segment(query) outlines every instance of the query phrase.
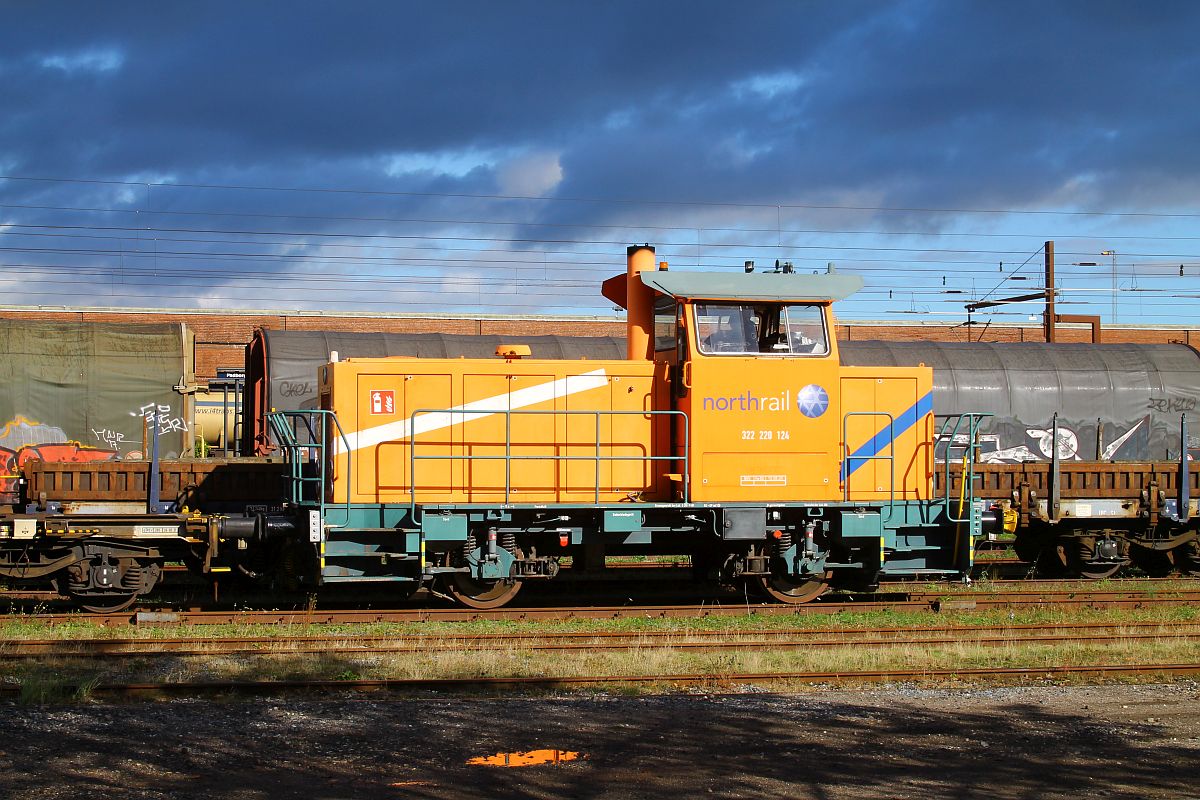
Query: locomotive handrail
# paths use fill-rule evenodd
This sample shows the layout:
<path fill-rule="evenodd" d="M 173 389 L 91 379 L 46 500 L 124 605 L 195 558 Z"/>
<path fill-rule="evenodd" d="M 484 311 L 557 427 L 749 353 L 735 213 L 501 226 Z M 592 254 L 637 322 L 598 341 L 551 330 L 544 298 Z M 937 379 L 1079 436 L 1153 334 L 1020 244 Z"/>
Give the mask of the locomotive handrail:
<path fill-rule="evenodd" d="M 965 419 L 967 426 L 964 463 L 961 479 L 965 482 L 968 499 L 967 507 L 973 507 L 974 502 L 975 460 L 975 451 L 979 428 L 985 418 L 994 416 L 990 413 L 974 412 L 964 412 L 952 417 L 947 417 L 935 441 L 944 439 L 948 442 L 944 462 L 944 494 L 943 503 L 947 520 L 954 523 L 972 522 L 972 514 L 959 518 L 951 512 L 951 466 L 953 462 L 951 451 L 955 446 L 955 440 Z M 953 420 L 954 428 L 947 435 L 947 430 Z"/>
<path fill-rule="evenodd" d="M 873 460 L 888 460 L 890 469 L 889 484 L 890 493 L 889 497 L 888 516 L 881 521 L 886 522 L 890 521 L 894 511 L 895 499 L 895 437 L 894 433 L 895 419 L 892 414 L 885 412 L 847 412 L 843 418 L 843 433 L 842 437 L 843 453 L 843 460 L 845 475 L 843 483 L 843 501 L 849 502 L 849 489 L 851 470 L 849 465 L 851 461 L 867 462 Z M 853 416 L 872 417 L 886 417 L 888 421 L 888 442 L 892 444 L 892 455 L 853 456 L 849 452 L 848 421 Z"/>
<path fill-rule="evenodd" d="M 344 521 L 338 525 L 328 525 L 333 528 L 348 527 L 351 519 L 349 490 L 344 504 L 326 500 L 327 473 L 326 442 L 329 438 L 327 434 L 334 432 L 341 441 L 346 453 L 350 452 L 349 442 L 334 411 L 328 410 L 301 410 L 273 411 L 266 414 L 266 418 L 280 444 L 290 469 L 292 503 L 304 503 L 304 484 L 316 484 L 316 501 L 324 525 L 327 507 L 340 506 L 344 513 Z M 304 476 L 304 467 L 312 459 L 300 458 L 303 449 L 312 449 L 317 455 L 318 472 L 316 476 Z M 294 427 L 301 421 L 304 425 L 313 443 L 300 443 Z M 347 458 L 347 487 L 352 485 L 352 459 Z M 313 421 L 320 419 L 320 431 L 314 430 Z"/>
<path fill-rule="evenodd" d="M 414 410 L 409 418 L 409 430 L 413 432 L 409 444 L 410 466 L 409 471 L 410 515 L 415 523 L 417 502 L 416 461 L 421 460 L 474 461 L 504 460 L 505 464 L 505 504 L 511 502 L 511 474 L 513 461 L 534 460 L 559 462 L 588 461 L 595 463 L 594 495 L 596 504 L 600 503 L 601 464 L 605 462 L 622 461 L 654 462 L 659 461 L 683 461 L 683 503 L 690 503 L 690 483 L 687 468 L 690 450 L 689 416 L 684 412 L 676 410 L 532 410 L 506 409 L 474 409 L 470 410 L 423 408 Z M 447 414 L 460 419 L 455 424 L 465 424 L 467 415 L 478 416 L 503 415 L 505 419 L 505 455 L 417 455 L 416 417 L 422 414 Z M 532 416 L 593 416 L 595 420 L 595 454 L 588 456 L 546 455 L 512 455 L 512 418 L 513 414 Z M 684 424 L 683 451 L 682 456 L 624 456 L 602 455 L 601 420 L 605 416 L 680 416 Z"/>

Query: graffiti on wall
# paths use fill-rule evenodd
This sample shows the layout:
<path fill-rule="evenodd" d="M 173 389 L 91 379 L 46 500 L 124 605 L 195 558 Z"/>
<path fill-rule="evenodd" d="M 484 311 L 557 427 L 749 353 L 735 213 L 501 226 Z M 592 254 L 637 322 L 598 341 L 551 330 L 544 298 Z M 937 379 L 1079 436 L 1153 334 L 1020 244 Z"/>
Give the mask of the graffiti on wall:
<path fill-rule="evenodd" d="M 1155 397 L 1153 396 L 1148 399 L 1147 408 L 1154 411 L 1166 413 L 1170 412 L 1174 413 L 1187 412 L 1196 410 L 1197 404 L 1196 398 L 1192 397 L 1183 397 L 1173 396 Z"/>
<path fill-rule="evenodd" d="M 115 450 L 119 448 L 125 441 L 125 434 L 109 429 L 92 429 L 92 433 L 96 440 Z"/>
<path fill-rule="evenodd" d="M 189 422 L 180 415 L 175 414 L 171 406 L 166 404 L 149 403 L 141 406 L 138 410 L 129 412 L 130 416 L 142 418 L 147 424 L 157 425 L 159 436 L 175 432 L 181 432 L 186 433 L 191 427 Z"/>
<path fill-rule="evenodd" d="M 1178 431 L 1170 426 L 1152 425 L 1152 418 L 1147 415 L 1130 424 L 1118 425 L 1107 421 L 1098 433 L 1096 424 L 1059 422 L 1056 441 L 1052 427 L 1027 427 L 1016 420 L 1002 419 L 993 422 L 989 432 L 978 434 L 977 463 L 1011 464 L 1027 462 L 1050 461 L 1055 451 L 1060 461 L 1113 461 L 1176 460 L 1180 457 Z M 953 436 L 939 435 L 935 443 L 935 459 L 939 462 L 962 460 L 968 441 L 966 434 L 958 433 Z M 1187 460 L 1200 460 L 1200 437 L 1188 433 Z"/>
<path fill-rule="evenodd" d="M 1059 424 L 1056 437 L 1052 428 L 1039 428 L 1019 426 L 1009 426 L 1007 437 L 1000 433 L 981 434 L 977 437 L 979 447 L 977 459 L 979 463 L 1017 463 L 1050 460 L 1055 451 L 1061 461 L 1090 460 L 1095 453 L 1091 446 L 1095 438 L 1095 427 L 1085 436 L 1068 425 Z M 1108 443 L 1101 442 L 1100 461 L 1119 460 L 1123 454 L 1127 461 L 1132 453 L 1121 454 L 1127 445 L 1135 451 L 1145 446 L 1144 441 L 1138 442 L 1138 433 L 1148 436 L 1151 417 L 1145 416 Z M 964 434 L 957 434 L 952 437 L 943 435 L 938 437 L 935 453 L 937 461 L 945 461 L 948 453 L 951 460 L 961 460 L 969 438 Z M 1134 452 L 1131 457 L 1140 457 Z"/>
<path fill-rule="evenodd" d="M 140 446 L 145 431 L 157 429 L 158 434 L 186 433 L 191 430 L 191 423 L 166 404 L 146 403 L 129 412 L 129 416 L 138 419 L 137 431 L 123 431 L 107 427 L 90 429 L 92 440 L 84 444 L 72 438 L 60 427 L 39 422 L 20 415 L 7 422 L 0 431 L 0 494 L 9 494 L 8 502 L 12 502 L 12 494 L 17 491 L 18 471 L 30 461 L 60 462 L 75 463 L 113 460 L 121 456 L 123 448 L 139 445 L 137 449 L 124 453 L 124 457 L 143 458 Z"/>
<path fill-rule="evenodd" d="M 76 463 L 113 460 L 119 455 L 115 448 L 84 445 L 69 438 L 62 428 L 40 423 L 20 415 L 6 423 L 0 433 L 0 493 L 11 494 L 17 492 L 18 470 L 30 461 L 65 462 Z"/>

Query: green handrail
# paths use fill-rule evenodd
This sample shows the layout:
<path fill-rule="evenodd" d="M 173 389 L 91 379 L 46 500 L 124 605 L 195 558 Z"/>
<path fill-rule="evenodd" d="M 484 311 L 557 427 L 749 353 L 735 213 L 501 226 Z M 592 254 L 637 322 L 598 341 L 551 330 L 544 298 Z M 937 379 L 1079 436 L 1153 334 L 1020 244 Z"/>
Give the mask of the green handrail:
<path fill-rule="evenodd" d="M 336 434 L 346 453 L 350 453 L 349 442 L 334 411 L 313 409 L 268 412 L 266 419 L 279 444 L 289 468 L 290 493 L 292 504 L 316 503 L 324 525 L 330 508 L 341 508 L 344 515 L 342 523 L 328 527 L 348 527 L 351 517 L 348 488 L 346 503 L 339 503 L 325 498 L 333 496 L 329 482 L 329 459 L 327 455 L 327 443 L 334 441 L 331 434 Z M 296 430 L 301 423 L 312 442 L 300 442 Z M 305 467 L 314 461 L 318 464 L 317 475 L 305 475 Z M 352 486 L 352 459 L 347 457 L 347 487 Z M 309 498 L 305 487 L 314 487 L 313 497 Z M 315 453 L 316 459 L 309 458 L 307 450 Z"/>
<path fill-rule="evenodd" d="M 936 440 L 947 440 L 947 447 L 943 465 L 945 479 L 943 504 L 947 520 L 954 523 L 971 522 L 973 516 L 958 517 L 951 511 L 951 466 L 953 462 L 950 451 L 956 447 L 955 441 L 965 421 L 967 425 L 964 464 L 962 475 L 964 489 L 959 514 L 963 508 L 973 508 L 974 500 L 975 459 L 974 455 L 977 444 L 978 431 L 984 419 L 994 415 L 990 413 L 966 412 L 946 419 Z M 948 434 L 947 430 L 953 421 L 954 427 Z"/>
<path fill-rule="evenodd" d="M 689 421 L 686 412 L 675 410 L 650 411 L 640 410 L 543 410 L 475 409 L 470 410 L 425 408 L 413 411 L 409 418 L 409 430 L 413 432 L 409 441 L 410 459 L 410 513 L 416 521 L 417 498 L 416 461 L 421 460 L 469 461 L 501 460 L 505 462 L 505 503 L 510 503 L 512 462 L 521 460 L 564 461 L 589 461 L 595 463 L 594 498 L 598 505 L 600 494 L 600 464 L 607 461 L 683 461 L 685 468 L 683 472 L 683 503 L 690 503 L 688 464 L 690 449 Z M 491 456 L 469 455 L 417 455 L 416 417 L 422 414 L 449 414 L 461 417 L 465 423 L 467 416 L 503 415 L 505 419 L 505 454 Z M 526 456 L 512 455 L 512 426 L 511 419 L 513 415 L 532 416 L 595 416 L 595 454 L 587 456 L 535 455 Z M 601 417 L 621 415 L 654 416 L 677 416 L 682 418 L 684 426 L 683 454 L 679 456 L 603 456 L 600 451 L 605 443 L 601 441 Z"/>
<path fill-rule="evenodd" d="M 849 502 L 850 480 L 852 473 L 850 466 L 850 461 L 866 462 L 874 460 L 884 460 L 889 462 L 890 475 L 889 480 L 890 487 L 888 514 L 882 522 L 889 522 L 893 515 L 895 504 L 895 435 L 894 431 L 895 419 L 892 414 L 885 412 L 847 412 L 843 418 L 843 470 L 845 474 L 843 485 L 843 502 Z M 855 416 L 866 417 L 886 417 L 888 421 L 888 441 L 892 451 L 892 455 L 853 456 L 849 451 L 848 423 L 850 418 Z"/>

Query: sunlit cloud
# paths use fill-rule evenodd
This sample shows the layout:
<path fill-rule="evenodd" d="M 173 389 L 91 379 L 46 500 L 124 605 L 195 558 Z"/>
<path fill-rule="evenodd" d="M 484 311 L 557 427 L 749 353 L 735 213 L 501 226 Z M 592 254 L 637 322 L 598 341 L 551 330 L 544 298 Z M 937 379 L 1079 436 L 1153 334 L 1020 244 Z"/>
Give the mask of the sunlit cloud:
<path fill-rule="evenodd" d="M 404 152 L 391 154 L 386 157 L 384 171 L 390 177 L 396 177 L 419 174 L 442 175 L 457 178 L 461 178 L 478 169 L 492 169 L 504 155 L 495 151 L 475 149 L 426 152 Z"/>
<path fill-rule="evenodd" d="M 506 162 L 497 169 L 497 180 L 499 189 L 503 194 L 534 197 L 548 195 L 562 182 L 564 173 L 557 153 L 547 152 L 534 152 L 517 157 Z"/>
<path fill-rule="evenodd" d="M 737 96 L 753 95 L 763 99 L 772 99 L 782 95 L 786 95 L 794 93 L 807 84 L 807 80 L 801 75 L 793 71 L 780 71 L 772 73 L 757 74 L 733 84 L 732 89 Z"/>
<path fill-rule="evenodd" d="M 119 70 L 125 62 L 124 52 L 117 48 L 105 47 L 107 48 L 93 48 L 72 52 L 57 53 L 42 56 L 38 63 L 44 69 L 60 71 L 69 74 L 82 72 L 101 73 L 110 73 Z"/>

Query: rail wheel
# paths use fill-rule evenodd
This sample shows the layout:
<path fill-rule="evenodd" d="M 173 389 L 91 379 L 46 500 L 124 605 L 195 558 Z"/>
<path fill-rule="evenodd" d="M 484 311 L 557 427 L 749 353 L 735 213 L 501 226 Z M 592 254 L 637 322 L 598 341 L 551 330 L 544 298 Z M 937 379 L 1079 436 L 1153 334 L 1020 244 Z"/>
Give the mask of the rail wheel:
<path fill-rule="evenodd" d="M 115 613 L 127 609 L 137 600 L 138 594 L 132 591 L 131 593 L 116 593 L 100 595 L 70 595 L 71 599 L 77 603 L 79 607 L 86 611 L 99 614 Z"/>
<path fill-rule="evenodd" d="M 442 582 L 446 592 L 456 603 L 469 608 L 487 610 L 503 607 L 513 600 L 522 588 L 523 581 L 511 578 L 488 580 L 477 579 L 467 573 L 452 573 Z M 515 541 L 502 542 L 504 549 L 516 559 L 522 559 L 524 555 L 521 549 L 515 546 Z M 480 548 L 470 552 L 469 558 L 479 558 Z"/>
<path fill-rule="evenodd" d="M 1063 548 L 1063 553 L 1068 556 L 1068 569 L 1083 578 L 1094 580 L 1101 580 L 1112 577 L 1126 564 L 1125 560 L 1121 558 L 1116 544 L 1113 540 L 1089 536 L 1075 540 L 1073 550 Z"/>
<path fill-rule="evenodd" d="M 826 592 L 829 588 L 830 573 L 826 572 L 819 577 L 807 579 L 795 579 L 789 576 L 781 575 L 759 576 L 755 578 L 757 585 L 769 598 L 781 603 L 795 605 L 811 602 Z"/>
<path fill-rule="evenodd" d="M 523 585 L 523 581 L 510 579 L 491 581 L 478 580 L 464 573 L 457 573 L 449 576 L 444 585 L 447 594 L 459 604 L 469 608 L 484 610 L 500 608 L 508 604 L 519 592 Z"/>
<path fill-rule="evenodd" d="M 116 551 L 97 548 L 95 553 L 88 558 L 71 565 L 54 581 L 57 590 L 68 597 L 83 609 L 93 613 L 116 613 L 130 607 L 139 597 L 151 591 L 161 579 L 162 565 L 158 557 L 142 557 L 118 555 Z"/>
<path fill-rule="evenodd" d="M 1077 568 L 1081 577 L 1093 580 L 1102 580 L 1111 577 L 1117 573 L 1123 565 L 1119 563 L 1115 564 L 1104 562 L 1097 563 L 1091 562 L 1081 562 Z"/>

